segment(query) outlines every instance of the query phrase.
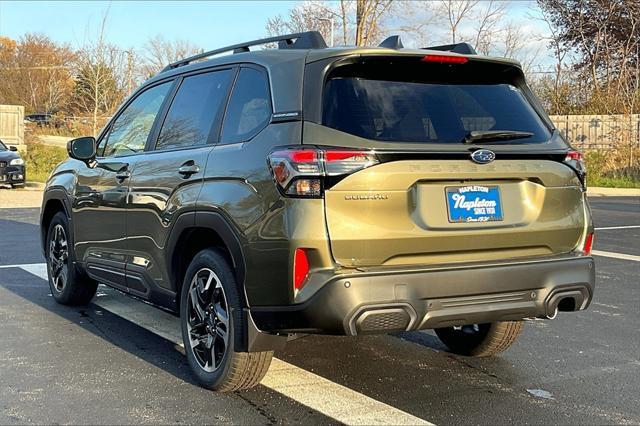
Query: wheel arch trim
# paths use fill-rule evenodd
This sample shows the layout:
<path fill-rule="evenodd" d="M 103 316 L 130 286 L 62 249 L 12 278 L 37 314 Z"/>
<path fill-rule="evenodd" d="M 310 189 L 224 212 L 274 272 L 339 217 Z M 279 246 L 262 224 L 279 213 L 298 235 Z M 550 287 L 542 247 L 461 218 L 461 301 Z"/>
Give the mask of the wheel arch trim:
<path fill-rule="evenodd" d="M 170 277 L 175 277 L 176 272 L 175 267 L 172 261 L 176 253 L 177 246 L 181 236 L 190 229 L 199 228 L 204 228 L 209 229 L 217 234 L 226 247 L 232 262 L 237 283 L 240 287 L 241 293 L 244 298 L 243 302 L 246 306 L 248 301 L 245 289 L 244 282 L 246 275 L 246 265 L 244 255 L 244 250 L 235 230 L 226 218 L 220 213 L 212 211 L 192 211 L 181 214 L 177 219 L 170 234 L 167 246 L 167 256 L 165 260 Z M 174 291 L 178 294 L 181 283 L 175 282 Z"/>

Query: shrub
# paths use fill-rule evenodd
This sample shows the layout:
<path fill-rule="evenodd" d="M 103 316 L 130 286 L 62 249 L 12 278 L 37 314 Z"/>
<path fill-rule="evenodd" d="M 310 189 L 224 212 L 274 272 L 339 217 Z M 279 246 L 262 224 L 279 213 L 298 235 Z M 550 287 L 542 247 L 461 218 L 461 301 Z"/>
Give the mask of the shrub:
<path fill-rule="evenodd" d="M 27 138 L 27 151 L 24 157 L 26 163 L 27 173 L 27 179 L 30 181 L 44 182 L 56 165 L 65 160 L 68 156 L 65 148 L 54 146 L 45 145 L 35 138 Z"/>
<path fill-rule="evenodd" d="M 627 149 L 592 150 L 585 153 L 585 161 L 587 169 L 587 182 L 589 186 L 624 187 L 631 187 L 640 188 L 640 165 L 638 159 L 640 156 L 640 149 Z"/>

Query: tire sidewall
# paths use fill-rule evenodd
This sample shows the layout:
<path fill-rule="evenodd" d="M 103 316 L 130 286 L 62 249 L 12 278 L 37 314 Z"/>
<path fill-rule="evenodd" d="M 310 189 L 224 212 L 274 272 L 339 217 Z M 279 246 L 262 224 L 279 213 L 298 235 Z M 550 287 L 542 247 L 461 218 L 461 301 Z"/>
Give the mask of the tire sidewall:
<path fill-rule="evenodd" d="M 240 307 L 235 279 L 232 270 L 222 255 L 213 249 L 208 249 L 200 252 L 195 256 L 186 271 L 181 290 L 180 305 L 180 316 L 181 328 L 186 357 L 193 373 L 201 384 L 210 389 L 217 389 L 224 385 L 229 374 L 236 353 L 233 349 L 236 334 L 241 332 L 238 327 L 239 323 L 236 313 Z M 229 330 L 228 343 L 222 361 L 221 367 L 212 372 L 204 371 L 196 360 L 191 348 L 187 328 L 189 298 L 188 294 L 191 281 L 196 273 L 203 268 L 211 269 L 219 278 L 224 290 L 229 311 Z"/>
<path fill-rule="evenodd" d="M 59 212 L 54 215 L 51 221 L 48 228 L 45 248 L 46 254 L 48 281 L 51 293 L 55 300 L 60 303 L 66 304 L 71 302 L 73 295 L 73 288 L 77 283 L 78 275 L 75 266 L 75 256 L 72 239 L 69 230 L 68 221 L 64 212 Z M 67 263 L 67 281 L 61 293 L 55 289 L 51 275 L 51 269 L 49 257 L 49 249 L 53 230 L 57 224 L 62 225 L 66 236 L 68 252 Z"/>

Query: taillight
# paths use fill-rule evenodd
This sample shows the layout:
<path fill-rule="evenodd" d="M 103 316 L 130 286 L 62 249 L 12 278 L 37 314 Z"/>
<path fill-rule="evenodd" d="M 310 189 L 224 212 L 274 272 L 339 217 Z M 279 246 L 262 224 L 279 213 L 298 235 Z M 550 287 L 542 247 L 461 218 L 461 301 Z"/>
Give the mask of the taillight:
<path fill-rule="evenodd" d="M 575 171 L 583 186 L 586 188 L 586 167 L 583 159 L 583 155 L 577 151 L 572 150 L 567 152 L 565 156 L 564 163 L 568 165 Z"/>
<path fill-rule="evenodd" d="M 293 280 L 294 290 L 297 291 L 301 288 L 309 272 L 309 263 L 305 249 L 298 248 L 295 250 L 294 257 L 293 267 L 294 271 Z"/>
<path fill-rule="evenodd" d="M 584 243 L 582 253 L 583 251 L 583 255 L 587 256 L 591 254 L 593 243 L 594 234 L 590 232 L 587 236 Z"/>
<path fill-rule="evenodd" d="M 359 170 L 372 166 L 379 162 L 375 154 L 370 151 L 339 149 L 295 148 L 274 151 L 267 158 L 272 171 L 274 178 L 284 195 L 301 197 L 318 198 L 322 197 L 326 177 L 347 175 Z"/>
<path fill-rule="evenodd" d="M 468 62 L 468 58 L 462 56 L 444 55 L 432 54 L 428 54 L 421 59 L 422 62 L 430 62 L 452 64 L 463 64 Z"/>

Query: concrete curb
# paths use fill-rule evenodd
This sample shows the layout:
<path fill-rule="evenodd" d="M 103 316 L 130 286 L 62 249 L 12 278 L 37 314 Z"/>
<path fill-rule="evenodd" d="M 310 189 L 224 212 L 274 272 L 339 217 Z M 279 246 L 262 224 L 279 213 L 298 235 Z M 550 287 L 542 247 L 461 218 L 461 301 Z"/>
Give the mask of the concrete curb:
<path fill-rule="evenodd" d="M 587 195 L 590 196 L 640 196 L 640 188 L 617 188 L 595 187 L 587 187 Z"/>

